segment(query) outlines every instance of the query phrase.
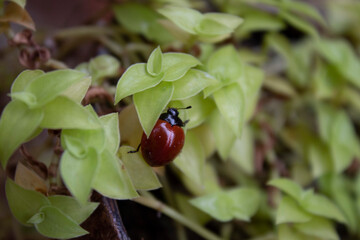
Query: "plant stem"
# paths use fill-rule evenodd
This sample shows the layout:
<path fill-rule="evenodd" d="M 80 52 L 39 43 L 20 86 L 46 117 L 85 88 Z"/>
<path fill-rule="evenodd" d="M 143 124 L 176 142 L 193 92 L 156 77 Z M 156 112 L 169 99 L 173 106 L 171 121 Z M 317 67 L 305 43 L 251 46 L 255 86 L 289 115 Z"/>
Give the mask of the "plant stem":
<path fill-rule="evenodd" d="M 147 195 L 132 200 L 134 201 L 145 206 L 149 207 L 161 212 L 179 222 L 195 232 L 204 238 L 208 240 L 221 240 L 221 238 L 201 226 L 197 223 L 185 217 L 179 213 L 162 202 L 154 198 L 148 193 L 143 192 L 145 193 L 142 195 Z"/>
<path fill-rule="evenodd" d="M 162 190 L 164 191 L 165 198 L 167 202 L 168 202 L 170 206 L 176 209 L 177 207 L 175 199 L 170 188 L 170 187 L 166 174 L 162 175 L 164 176 L 160 176 L 160 180 L 161 180 L 163 186 Z M 177 239 L 180 240 L 186 240 L 186 233 L 183 225 L 176 221 L 174 221 L 177 234 Z"/>
<path fill-rule="evenodd" d="M 80 27 L 75 27 L 62 30 L 59 31 L 55 33 L 55 38 L 75 38 L 88 37 L 92 36 L 97 38 L 98 36 L 105 35 L 110 35 L 114 34 L 114 28 L 98 26 L 78 26 Z"/>
<path fill-rule="evenodd" d="M 49 59 L 45 64 L 45 65 L 54 69 L 65 69 L 69 68 L 66 64 L 60 61 L 53 59 Z"/>

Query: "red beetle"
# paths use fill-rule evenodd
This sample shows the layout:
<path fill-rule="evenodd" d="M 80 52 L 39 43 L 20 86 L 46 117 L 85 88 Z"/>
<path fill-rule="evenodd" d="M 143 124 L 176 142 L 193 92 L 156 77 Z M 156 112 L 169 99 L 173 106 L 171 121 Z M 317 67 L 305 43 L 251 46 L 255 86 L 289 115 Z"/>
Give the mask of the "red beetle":
<path fill-rule="evenodd" d="M 155 167 L 159 166 L 163 166 L 171 162 L 179 154 L 183 147 L 185 138 L 183 128 L 189 120 L 183 122 L 179 117 L 178 108 L 169 108 L 166 113 L 161 114 L 159 120 L 158 120 L 148 138 L 145 133 L 143 133 L 141 141 L 136 151 L 130 151 L 130 153 L 138 152 L 141 145 L 141 152 L 144 159 L 149 165 Z M 192 107 L 190 106 L 182 109 L 188 109 Z"/>

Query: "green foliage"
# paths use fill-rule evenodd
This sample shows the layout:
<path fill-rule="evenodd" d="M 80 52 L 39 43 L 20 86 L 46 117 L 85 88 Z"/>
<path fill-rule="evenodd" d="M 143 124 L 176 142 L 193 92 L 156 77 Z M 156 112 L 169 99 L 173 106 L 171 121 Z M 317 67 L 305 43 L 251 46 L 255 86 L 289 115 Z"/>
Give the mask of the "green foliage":
<path fill-rule="evenodd" d="M 137 194 L 128 174 L 127 170 L 122 168 L 123 164 L 116 155 L 119 147 L 120 139 L 117 114 L 109 114 L 97 119 L 102 128 L 91 130 L 74 129 L 64 130 L 62 134 L 62 144 L 65 150 L 62 156 L 60 168 L 63 180 L 72 194 L 84 205 L 88 198 L 92 188 L 106 196 L 119 199 L 130 198 L 136 197 Z M 89 114 L 93 115 L 91 107 L 88 110 Z"/>
<path fill-rule="evenodd" d="M 329 219 L 333 219 L 344 224 L 349 224 L 342 211 L 330 200 L 327 197 L 314 193 L 312 189 L 304 191 L 301 188 L 298 184 L 290 180 L 282 178 L 270 180 L 269 184 L 280 189 L 290 196 L 283 197 L 278 208 L 276 216 L 276 224 L 285 225 L 289 223 L 293 225 L 294 229 L 286 227 L 280 227 L 279 235 L 281 239 L 285 238 L 291 232 L 299 232 L 300 235 L 294 239 L 302 239 L 301 235 L 316 237 L 323 239 L 339 239 Z"/>
<path fill-rule="evenodd" d="M 63 92 L 73 85 L 82 81 L 86 81 L 86 77 L 84 73 L 72 70 L 61 70 L 45 73 L 37 70 L 33 71 L 28 70 L 21 73 L 14 83 L 11 89 L 12 102 L 5 107 L 0 122 L 0 142 L 2 143 L 0 149 L 2 167 L 5 167 L 9 158 L 16 149 L 24 142 L 28 141 L 31 136 L 39 127 L 56 129 L 61 128 L 77 127 L 82 128 L 94 128 L 99 127 L 94 124 L 86 113 L 82 111 L 82 107 L 65 96 L 60 96 Z M 71 120 L 69 115 L 63 113 L 66 112 L 71 113 Z M 27 122 L 23 121 L 27 118 Z"/>
<path fill-rule="evenodd" d="M 120 63 L 116 58 L 109 55 L 100 55 L 90 60 L 89 64 L 88 65 L 88 70 L 90 74 L 92 77 L 93 82 L 100 84 L 102 80 L 106 77 L 116 77 L 118 74 L 120 66 Z"/>
<path fill-rule="evenodd" d="M 138 153 L 131 154 L 127 153 L 130 151 L 134 151 L 134 148 L 127 146 L 121 146 L 118 153 L 120 158 L 122 159 L 124 165 L 128 171 L 131 179 L 134 185 L 135 189 L 140 190 L 151 190 L 156 189 L 162 187 L 156 175 L 152 169 L 144 160 Z"/>
<path fill-rule="evenodd" d="M 114 10 L 115 16 L 117 21 L 123 25 L 126 29 L 132 32 L 142 34 L 150 40 L 152 40 L 158 43 L 166 43 L 171 41 L 174 39 L 168 33 L 164 27 L 160 24 L 161 16 L 157 12 L 152 9 L 141 4 L 135 3 L 125 3 L 127 4 L 115 5 Z"/>
<path fill-rule="evenodd" d="M 193 96 L 206 87 L 214 83 L 214 79 L 206 73 L 199 70 L 194 70 L 190 69 L 201 63 L 197 59 L 190 55 L 181 53 L 168 53 L 162 54 L 160 48 L 156 48 L 149 57 L 147 64 L 136 64 L 131 66 L 123 75 L 118 82 L 116 90 L 115 103 L 119 102 L 123 98 L 132 94 L 134 95 L 134 102 L 139 118 L 141 125 L 148 136 L 164 108 L 169 104 L 170 100 L 183 99 Z M 190 87 L 194 90 L 188 91 L 184 91 L 184 86 Z"/>
<path fill-rule="evenodd" d="M 250 221 L 250 219 L 256 212 L 259 206 L 260 196 L 256 189 L 246 188 L 239 188 L 231 190 L 225 191 L 220 191 L 213 193 L 208 194 L 194 199 L 190 201 L 190 203 L 207 213 L 211 216 L 215 218 L 220 221 L 228 221 L 234 218 L 245 221 Z"/>
<path fill-rule="evenodd" d="M 204 173 L 203 175 L 205 160 L 205 156 L 199 139 L 193 132 L 189 131 L 187 133 L 183 150 L 180 154 L 174 161 L 175 166 L 181 170 L 183 174 L 187 176 L 190 180 L 199 185 L 203 187 L 204 177 Z"/>
<path fill-rule="evenodd" d="M 21 152 L 24 156 L 15 173 L 15 181 L 7 180 L 6 193 L 10 209 L 17 220 L 24 225 L 35 227 L 39 233 L 50 238 L 72 238 L 88 233 L 79 226 L 97 208 L 97 203 L 88 202 L 93 190 L 107 197 L 117 199 L 130 199 L 164 213 L 193 230 L 205 239 L 238 239 L 245 235 L 250 239 L 321 239 L 357 239 L 360 235 L 360 176 L 359 172 L 360 144 L 358 133 L 360 118 L 359 68 L 360 32 L 358 28 L 360 5 L 353 0 L 343 1 L 321 1 L 316 4 L 310 1 L 246 0 L 242 1 L 224 0 L 200 1 L 149 0 L 142 3 L 117 3 L 104 10 L 106 14 L 98 16 L 102 26 L 84 26 L 63 30 L 54 30 L 54 43 L 59 51 L 59 58 L 70 59 L 69 66 L 81 58 L 73 56 L 80 43 L 97 42 L 100 53 L 113 53 L 95 56 L 71 70 L 54 58 L 39 64 L 41 69 L 62 69 L 53 71 L 25 70 L 13 81 L 10 92 L 11 101 L 4 108 L 0 121 L 0 161 L 3 169 L 11 170 L 15 166 L 7 163 L 21 145 L 31 140 L 29 153 L 22 147 Z M 189 120 L 184 128 L 186 144 L 169 167 L 151 168 L 143 158 L 141 152 L 131 153 L 140 141 L 142 132 L 149 136 L 160 115 L 169 107 L 184 108 L 189 106 L 193 109 L 179 110 L 179 117 L 184 121 Z M 33 30 L 35 25 L 24 8 L 26 1 L 15 0 L 5 4 L 0 3 L 0 32 L 6 32 L 9 42 L 20 45 L 20 51 L 38 50 L 36 41 L 31 38 L 31 44 L 20 42 L 16 28 L 12 34 L 10 23 L 16 23 Z M 57 175 L 45 178 L 29 159 L 34 159 Z M 156 196 L 163 194 L 165 203 L 158 200 L 147 191 L 160 188 Z M 216 236 L 206 228 L 210 220 L 221 236 Z M 64 187 L 71 193 L 72 197 L 53 194 Z M 35 137 L 49 129 L 46 142 Z M 185 237 L 181 227 L 176 227 L 178 236 Z M 29 177 L 19 170 L 26 167 Z M 56 50 L 51 57 L 58 57 Z M 115 106 L 111 105 L 113 94 Z M 57 145 L 50 147 L 48 141 Z"/>
<path fill-rule="evenodd" d="M 84 220 L 90 216 L 93 211 L 97 208 L 98 204 L 96 203 L 87 203 L 83 205 L 78 204 L 74 198 L 66 196 L 57 196 L 57 195 L 46 197 L 40 193 L 35 191 L 22 188 L 10 179 L 8 179 L 6 183 L 6 195 L 12 212 L 16 219 L 21 223 L 29 226 L 34 225 L 39 233 L 50 238 L 59 238 L 64 239 L 77 237 L 89 233 L 79 226 Z"/>
<path fill-rule="evenodd" d="M 218 42 L 226 38 L 242 23 L 242 19 L 236 16 L 231 15 L 222 13 L 209 13 L 203 14 L 193 9 L 181 7 L 171 6 L 167 6 L 163 8 L 157 10 L 163 15 L 184 31 L 192 35 L 197 37 L 200 41 L 209 42 Z"/>

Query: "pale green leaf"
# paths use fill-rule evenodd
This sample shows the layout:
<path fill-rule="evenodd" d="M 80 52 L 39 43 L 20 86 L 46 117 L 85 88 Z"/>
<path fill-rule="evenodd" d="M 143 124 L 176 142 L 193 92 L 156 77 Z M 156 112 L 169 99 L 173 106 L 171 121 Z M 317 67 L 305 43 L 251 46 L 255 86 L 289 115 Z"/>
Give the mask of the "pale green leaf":
<path fill-rule="evenodd" d="M 323 17 L 320 13 L 314 6 L 309 4 L 305 2 L 297 1 L 284 1 L 280 3 L 282 4 L 281 5 L 289 10 L 296 12 L 300 14 L 311 18 L 324 26 L 327 26 Z"/>
<path fill-rule="evenodd" d="M 24 91 L 26 88 L 33 80 L 42 75 L 45 74 L 42 70 L 24 70 L 24 71 L 20 73 L 14 81 L 11 87 L 11 93 L 20 92 Z"/>
<path fill-rule="evenodd" d="M 104 150 L 100 157 L 99 164 L 93 184 L 93 188 L 101 194 L 110 198 L 119 199 L 129 199 L 139 197 L 131 181 L 131 179 L 125 167 L 118 157 L 112 154 L 108 151 Z"/>
<path fill-rule="evenodd" d="M 340 172 L 347 168 L 351 163 L 354 156 L 359 156 L 360 154 L 359 150 L 360 144 L 355 132 L 355 130 L 348 116 L 345 112 L 341 111 L 337 115 L 333 121 L 331 132 L 330 144 L 332 156 L 333 156 L 335 171 Z"/>
<path fill-rule="evenodd" d="M 220 191 L 199 197 L 190 200 L 191 204 L 205 212 L 214 218 L 218 219 L 217 220 L 225 222 L 226 221 L 230 221 L 233 217 L 230 207 L 231 203 L 231 199 L 229 198 L 228 197 L 224 191 Z"/>
<path fill-rule="evenodd" d="M 212 120 L 212 116 L 210 114 L 207 118 L 207 121 L 205 121 L 200 125 L 195 128 L 193 128 L 193 130 L 200 139 L 202 143 L 202 147 L 203 147 L 206 158 L 210 158 L 215 152 L 216 150 L 216 146 L 215 137 L 213 131 L 210 126 L 210 121 L 208 120 Z M 214 112 L 212 111 L 214 107 L 212 107 L 212 109 L 208 111 L 210 113 Z M 234 136 L 233 134 L 231 135 L 230 133 L 230 136 Z"/>
<path fill-rule="evenodd" d="M 200 196 L 206 194 L 213 193 L 221 190 L 221 189 L 216 171 L 213 165 L 205 161 L 204 169 L 203 173 L 205 181 L 204 180 L 203 185 L 199 185 L 194 182 L 193 180 L 189 179 L 186 175 L 182 174 L 180 176 L 183 182 L 186 187 L 192 194 L 196 196 Z"/>
<path fill-rule="evenodd" d="M 281 201 L 278 207 L 276 215 L 276 224 L 289 223 L 296 223 L 309 222 L 312 217 L 312 215 L 303 210 L 299 204 L 293 199 L 291 197 L 285 196 L 284 196 Z"/>
<path fill-rule="evenodd" d="M 228 191 L 220 191 L 202 196 L 191 200 L 191 204 L 192 204 L 210 215 L 220 221 L 228 221 L 234 218 L 245 221 L 249 221 L 251 216 L 253 216 L 257 210 L 259 206 L 260 200 L 260 196 L 258 191 L 254 189 L 248 188 L 238 188 Z"/>
<path fill-rule="evenodd" d="M 75 140 L 78 141 L 81 146 L 82 149 L 79 149 L 79 154 L 74 155 L 81 159 L 81 155 L 86 154 L 86 148 L 91 147 L 95 149 L 99 152 L 100 152 L 105 148 L 103 147 L 108 146 L 105 144 L 106 138 L 105 134 L 104 129 L 100 128 L 98 129 L 66 129 L 62 130 L 62 138 L 64 138 L 65 148 L 70 149 L 71 145 L 75 145 L 74 141 L 73 140 L 71 144 L 67 144 L 70 138 Z M 71 151 L 72 153 L 75 151 Z"/>
<path fill-rule="evenodd" d="M 243 91 L 246 102 L 245 109 L 245 119 L 248 120 L 253 114 L 257 103 L 259 91 L 264 78 L 264 72 L 259 68 L 254 67 L 250 65 L 245 65 L 245 77 L 241 80 L 243 81 L 239 81 L 239 84 Z"/>
<path fill-rule="evenodd" d="M 113 77 L 118 76 L 119 72 L 120 64 L 119 60 L 112 56 L 104 54 L 91 59 L 88 65 L 88 69 L 93 79 L 93 82 L 98 82 L 96 83 L 100 84 L 102 83 L 98 81 L 106 77 Z"/>
<path fill-rule="evenodd" d="M 193 56 L 189 54 L 181 53 L 166 53 L 164 54 L 163 55 L 163 60 L 162 71 L 164 72 L 164 76 L 163 81 L 169 81 L 169 82 L 178 80 L 179 79 L 185 75 L 189 70 L 191 68 L 201 64 L 199 60 Z"/>
<path fill-rule="evenodd" d="M 42 120 L 44 115 L 42 110 L 38 109 L 34 109 L 30 110 L 26 104 L 18 100 L 14 100 L 9 103 L 5 108 L 2 113 L 0 121 L 0 160 L 3 167 L 5 168 L 8 160 L 16 149 L 24 142 L 28 140 L 38 128 Z"/>
<path fill-rule="evenodd" d="M 259 191 L 253 188 L 248 188 L 242 187 L 244 188 L 238 188 L 227 192 L 228 197 L 231 199 L 232 204 L 230 208 L 230 210 L 235 218 L 238 219 L 245 221 L 250 221 L 250 219 L 257 211 L 259 207 L 260 203 L 260 195 Z"/>
<path fill-rule="evenodd" d="M 319 129 L 321 138 L 326 142 L 330 140 L 331 139 L 331 135 L 332 123 L 336 116 L 336 112 L 337 112 L 335 108 L 325 104 L 317 104 L 316 107 L 318 122 Z"/>
<path fill-rule="evenodd" d="M 124 27 L 133 32 L 138 33 L 146 33 L 148 28 L 151 21 L 155 21 L 157 17 L 156 11 L 155 13 L 149 8 L 142 4 L 134 3 L 126 3 L 124 4 L 118 4 L 114 6 L 114 11 L 117 21 L 121 23 Z"/>
<path fill-rule="evenodd" d="M 84 107 L 79 104 L 68 98 L 63 96 L 60 96 L 55 99 L 47 104 L 43 107 L 44 117 L 40 125 L 40 126 L 44 128 L 57 129 L 93 129 L 100 128 L 101 126 L 98 119 L 94 118 Z"/>
<path fill-rule="evenodd" d="M 327 142 L 329 145 L 333 162 L 334 171 L 339 172 L 343 171 L 351 163 L 353 156 L 359 156 L 359 148 L 360 144 L 355 132 L 354 128 L 347 114 L 343 111 L 330 106 L 331 105 L 319 104 L 317 107 L 318 119 L 318 123 L 320 130 L 320 134 L 323 140 Z"/>
<path fill-rule="evenodd" d="M 82 228 L 72 219 L 57 208 L 52 206 L 46 206 L 42 208 L 40 212 L 44 214 L 44 221 L 38 224 L 35 224 L 37 231 L 43 235 L 50 238 L 63 239 L 73 238 L 87 234 L 88 232 Z"/>
<path fill-rule="evenodd" d="M 162 111 L 163 111 L 168 104 L 173 94 L 174 88 L 173 83 L 163 82 L 155 87 L 139 93 L 134 94 L 133 98 L 137 113 L 141 124 L 143 129 L 147 136 L 149 136 Z"/>
<path fill-rule="evenodd" d="M 180 154 L 175 158 L 174 162 L 175 166 L 181 170 L 183 174 L 184 174 L 195 183 L 201 186 L 204 184 L 204 174 L 205 155 L 200 141 L 198 137 L 191 131 L 187 131 L 184 146 Z"/>
<path fill-rule="evenodd" d="M 36 98 L 37 102 L 37 106 L 43 106 L 49 102 L 53 100 L 59 95 L 70 87 L 83 79 L 87 74 L 74 70 L 67 69 L 65 70 L 58 70 L 50 72 L 44 74 L 39 76 L 28 84 L 25 91 L 33 94 Z"/>
<path fill-rule="evenodd" d="M 6 196 L 10 209 L 15 218 L 21 223 L 30 226 L 27 222 L 30 218 L 38 212 L 41 207 L 45 206 L 50 204 L 49 200 L 42 194 L 38 192 L 32 190 L 28 190 L 23 188 L 18 185 L 12 180 L 8 178 L 6 182 L 5 188 Z"/>
<path fill-rule="evenodd" d="M 255 12 L 246 16 L 245 17 L 245 21 L 240 26 L 240 27 L 235 30 L 235 36 L 237 37 L 241 37 L 246 36 L 252 33 L 252 32 L 261 31 L 278 31 L 284 28 L 285 26 L 284 22 L 282 20 L 275 16 L 261 12 Z"/>
<path fill-rule="evenodd" d="M 39 212 L 37 213 L 30 218 L 27 222 L 29 224 L 37 224 L 43 222 L 45 217 L 43 213 L 41 212 Z"/>
<path fill-rule="evenodd" d="M 234 15 L 223 13 L 217 13 L 213 12 L 215 13 L 207 13 L 203 15 L 205 19 L 210 19 L 219 23 L 225 26 L 233 31 L 235 29 L 243 22 L 242 18 L 239 17 Z"/>
<path fill-rule="evenodd" d="M 64 152 L 61 158 L 60 165 L 60 170 L 62 178 L 65 184 L 74 197 L 82 204 L 85 204 L 87 201 L 91 191 L 91 187 L 95 177 L 95 173 L 97 173 L 97 168 L 99 164 L 98 155 L 94 148 L 89 148 L 86 157 L 82 159 L 78 159 L 72 155 L 67 151 Z"/>
<path fill-rule="evenodd" d="M 309 240 L 309 236 L 306 235 L 299 232 L 287 224 L 282 224 L 278 226 L 278 240 Z M 312 238 L 312 240 L 323 240 L 320 238 L 321 239 L 316 238 Z"/>
<path fill-rule="evenodd" d="M 158 12 L 163 15 L 169 19 L 179 27 L 185 31 L 192 34 L 196 34 L 195 30 L 194 29 L 197 24 L 202 20 L 203 16 L 201 13 L 193 9 L 189 8 L 180 7 L 172 6 L 167 6 L 160 9 L 158 9 Z"/>
<path fill-rule="evenodd" d="M 211 220 L 211 217 L 202 211 L 190 204 L 189 200 L 191 198 L 184 194 L 176 192 L 175 195 L 176 204 L 181 213 L 186 217 L 202 225 L 206 224 L 207 222 Z"/>
<path fill-rule="evenodd" d="M 159 22 L 162 18 L 161 15 L 156 12 L 152 8 L 140 3 L 128 2 L 115 5 L 113 9 L 117 20 L 119 22 L 129 31 L 142 34 L 150 40 L 153 40 L 159 43 L 167 43 L 174 40 L 172 36 L 169 33 Z"/>
<path fill-rule="evenodd" d="M 31 93 L 27 92 L 14 92 L 16 93 L 12 93 L 11 96 L 12 100 L 19 100 L 26 104 L 30 109 L 33 109 L 37 104 L 37 100 L 35 95 Z"/>
<path fill-rule="evenodd" d="M 300 186 L 300 185 L 289 179 L 283 178 L 276 178 L 278 179 L 273 179 L 267 183 L 270 185 L 276 187 L 287 194 L 294 198 L 295 200 L 299 202 L 302 197 L 302 189 Z"/>
<path fill-rule="evenodd" d="M 75 136 L 70 135 L 71 133 L 72 132 L 65 133 L 67 132 L 63 131 L 61 138 L 62 145 L 64 149 L 68 150 L 70 154 L 74 157 L 79 159 L 83 159 L 87 157 L 88 152 L 88 148 L 87 144 L 83 142 L 81 138 L 77 138 L 75 134 Z M 74 130 L 77 131 L 79 130 Z"/>
<path fill-rule="evenodd" d="M 140 155 L 140 153 L 129 153 L 129 151 L 134 151 L 135 149 L 131 147 L 127 146 L 122 146 L 119 150 L 119 156 L 127 170 L 130 177 L 134 186 L 138 190 L 151 190 L 156 189 L 162 187 L 156 175 L 152 169 L 144 160 Z"/>
<path fill-rule="evenodd" d="M 315 51 L 312 49 L 313 43 L 309 42 L 300 43 L 296 45 L 291 45 L 288 39 L 283 36 L 283 35 L 273 33 L 266 35 L 266 43 L 279 54 L 283 57 L 286 62 L 287 70 L 287 77 L 297 85 L 305 87 L 308 82 L 309 76 L 309 72 L 311 59 L 311 55 Z"/>
<path fill-rule="evenodd" d="M 240 88 L 238 84 L 232 84 L 222 88 L 214 93 L 214 99 L 218 109 L 229 125 L 236 136 L 239 138 L 241 137 L 242 129 L 244 124 L 245 116 L 245 98 L 244 91 Z"/>
<path fill-rule="evenodd" d="M 186 124 L 186 128 L 189 129 L 196 127 L 200 125 L 208 118 L 212 111 L 215 107 L 215 105 L 212 99 L 207 97 L 205 100 L 200 92 L 199 94 L 181 101 L 181 107 L 193 106 L 192 107 L 192 109 L 187 111 L 186 112 L 187 119 L 182 119 L 185 120 L 189 119 L 190 121 Z M 177 102 L 173 102 L 171 103 L 175 103 Z"/>
<path fill-rule="evenodd" d="M 294 27 L 304 32 L 317 40 L 319 38 L 319 34 L 316 28 L 311 23 L 306 21 L 301 18 L 296 16 L 296 15 L 283 11 L 280 11 L 279 13 L 279 17 L 280 16 L 284 19 L 290 24 Z"/>
<path fill-rule="evenodd" d="M 48 199 L 51 203 L 51 205 L 57 208 L 72 219 L 77 223 L 80 224 L 88 218 L 97 207 L 98 207 L 99 203 L 93 202 L 86 202 L 85 205 L 81 205 L 75 198 L 69 196 L 59 195 L 52 195 L 54 196 L 49 196 Z"/>
<path fill-rule="evenodd" d="M 146 68 L 146 63 L 139 63 L 133 65 L 129 67 L 119 80 L 116 88 L 115 103 L 118 103 L 122 99 L 128 96 L 145 90 L 153 87 L 160 83 L 163 77 L 162 75 L 154 77 L 147 73 Z"/>
<path fill-rule="evenodd" d="M 311 168 L 313 176 L 315 177 L 319 177 L 326 173 L 330 172 L 333 168 L 331 158 L 330 150 L 328 146 L 320 140 L 318 139 L 313 139 L 310 143 L 308 148 L 308 152 L 307 152 L 309 160 L 311 164 Z"/>
<path fill-rule="evenodd" d="M 217 80 L 213 77 L 207 73 L 199 70 L 191 69 L 183 76 L 183 77 L 174 82 L 174 93 L 172 97 L 172 100 L 181 100 L 186 99 L 195 95 L 201 91 L 206 87 L 210 85 L 218 83 L 217 82 Z"/>
<path fill-rule="evenodd" d="M 65 96 L 74 101 L 78 103 L 81 103 L 88 90 L 91 83 L 91 77 L 85 77 L 80 81 L 74 84 L 70 87 L 67 90 L 63 91 L 61 95 Z"/>
<path fill-rule="evenodd" d="M 358 76 L 360 75 L 360 58 L 356 55 L 354 50 L 351 46 L 346 40 L 342 39 L 321 39 L 317 47 L 317 49 L 323 57 L 337 69 L 339 73 L 340 73 L 352 83 L 356 86 L 360 88 L 360 80 Z"/>
<path fill-rule="evenodd" d="M 321 191 L 328 195 L 337 204 L 344 214 L 347 220 L 349 228 L 351 232 L 356 232 L 358 227 L 358 220 L 359 220 L 353 193 L 351 190 L 351 186 L 355 185 L 355 191 L 360 190 L 359 186 L 356 186 L 357 182 L 353 183 L 353 179 L 350 179 L 346 177 L 335 174 L 328 174 L 320 179 L 320 187 Z"/>
<path fill-rule="evenodd" d="M 265 88 L 280 95 L 281 95 L 292 98 L 293 97 L 295 97 L 297 93 L 291 83 L 285 79 L 282 78 L 277 76 L 268 76 L 264 79 L 264 83 L 263 84 Z"/>
<path fill-rule="evenodd" d="M 349 101 L 353 95 L 345 93 L 344 84 L 343 78 L 341 76 L 337 71 L 337 70 L 330 65 L 326 63 L 319 58 L 318 58 L 314 65 L 314 72 L 312 76 L 313 88 L 314 94 L 316 98 L 321 99 L 325 99 L 332 98 L 339 90 L 344 92 L 344 97 L 346 100 L 349 96 Z"/>
<path fill-rule="evenodd" d="M 212 37 L 221 35 L 225 35 L 228 36 L 234 30 L 225 25 L 217 21 L 212 19 L 213 18 L 208 18 L 204 17 L 195 27 L 195 30 L 198 36 L 199 35 L 201 37 Z"/>
<path fill-rule="evenodd" d="M 161 51 L 160 46 L 159 46 L 155 49 L 154 49 L 150 56 L 146 65 L 147 73 L 148 73 L 152 76 L 158 76 L 162 71 L 162 63 L 163 55 Z"/>
<path fill-rule="evenodd" d="M 356 207 L 356 203 L 353 199 L 353 196 L 348 192 L 343 189 L 336 189 L 332 197 L 342 211 L 346 217 L 349 228 L 351 232 L 355 232 L 358 230 L 359 212 Z"/>
<path fill-rule="evenodd" d="M 220 111 L 215 110 L 211 116 L 210 119 L 210 126 L 215 139 L 217 150 L 222 160 L 226 160 L 228 157 L 236 139 L 236 136 L 234 131 L 229 125 L 226 121 L 224 117 L 218 112 Z"/>
<path fill-rule="evenodd" d="M 333 219 L 343 223 L 347 223 L 347 222 L 343 214 L 335 204 L 330 200 L 324 196 L 312 193 L 311 191 L 307 191 L 304 195 L 300 202 L 300 204 L 303 208 L 305 210 L 313 214 L 324 217 Z"/>
<path fill-rule="evenodd" d="M 231 83 L 238 80 L 242 77 L 243 73 L 243 65 L 239 55 L 236 50 L 231 44 L 221 48 L 212 54 L 209 59 L 206 65 L 207 71 L 224 85 Z M 208 94 L 204 94 L 207 96 Z"/>
<path fill-rule="evenodd" d="M 118 113 L 113 113 L 105 115 L 104 115 L 100 117 L 100 120 L 103 126 L 104 134 L 105 132 L 105 146 L 111 153 L 115 154 L 117 151 L 119 147 L 120 143 L 120 139 L 119 120 Z"/>
<path fill-rule="evenodd" d="M 309 239 L 311 239 L 311 237 L 317 237 L 321 239 L 334 240 L 338 240 L 339 238 L 334 227 L 330 221 L 326 219 L 318 217 L 313 217 L 310 221 L 302 223 L 298 223 L 294 224 L 294 228 L 298 230 L 298 231 L 307 235 L 309 235 Z"/>
<path fill-rule="evenodd" d="M 248 174 L 253 174 L 254 172 L 254 139 L 252 131 L 249 126 L 245 126 L 242 135 L 240 139 L 238 138 L 236 139 L 234 144 L 231 149 L 229 157 Z"/>
<path fill-rule="evenodd" d="M 90 74 L 88 67 L 89 63 L 88 62 L 85 62 L 81 63 L 74 68 L 75 70 L 80 71 L 87 74 L 87 75 L 91 75 Z"/>

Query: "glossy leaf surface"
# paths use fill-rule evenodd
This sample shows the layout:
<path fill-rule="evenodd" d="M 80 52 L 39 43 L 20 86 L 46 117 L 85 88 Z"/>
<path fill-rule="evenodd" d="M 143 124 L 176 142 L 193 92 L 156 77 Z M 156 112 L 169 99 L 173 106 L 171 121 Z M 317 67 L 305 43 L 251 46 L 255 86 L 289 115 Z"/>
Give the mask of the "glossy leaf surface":
<path fill-rule="evenodd" d="M 138 195 L 133 185 L 126 169 L 122 162 L 115 156 L 110 153 L 110 152 L 105 150 L 101 154 L 98 167 L 94 181 L 92 185 L 94 189 L 103 195 L 111 198 L 118 199 L 129 199 L 137 197 Z"/>
<path fill-rule="evenodd" d="M 89 148 L 86 156 L 82 159 L 77 158 L 72 155 L 67 151 L 64 152 L 61 159 L 60 166 L 61 175 L 63 179 L 65 184 L 69 190 L 76 198 L 81 204 L 85 204 L 91 192 L 91 188 L 99 163 L 98 155 L 94 148 Z"/>
<path fill-rule="evenodd" d="M 135 149 L 131 147 L 127 146 L 122 146 L 119 150 L 119 156 L 123 163 L 129 175 L 134 186 L 138 190 L 151 190 L 156 189 L 162 187 L 156 175 L 153 170 L 144 160 L 140 154 L 140 152 L 136 153 L 129 153 L 129 151 L 134 151 Z"/>
<path fill-rule="evenodd" d="M 234 218 L 245 221 L 249 221 L 252 215 L 254 215 L 258 208 L 260 199 L 260 196 L 257 190 L 249 188 L 239 188 L 234 190 L 224 191 L 220 191 L 196 198 L 190 201 L 193 205 L 199 208 L 218 220 L 221 221 L 228 221 Z"/>
<path fill-rule="evenodd" d="M 74 198 L 69 196 L 57 195 L 52 195 L 54 196 L 49 196 L 48 199 L 50 201 L 51 205 L 57 208 L 66 215 L 73 219 L 76 223 L 80 224 L 88 218 L 91 214 L 98 206 L 100 204 L 93 202 L 88 202 L 83 205 L 79 204 L 77 200 Z"/>
<path fill-rule="evenodd" d="M 40 125 L 41 128 L 60 129 L 96 129 L 101 127 L 97 119 L 90 114 L 86 109 L 79 104 L 68 98 L 63 96 L 56 97 L 57 98 L 45 105 L 43 109 L 44 113 L 44 117 Z"/>
<path fill-rule="evenodd" d="M 14 100 L 9 103 L 5 108 L 2 113 L 0 121 L 0 160 L 3 167 L 5 168 L 8 160 L 16 149 L 32 135 L 36 131 L 40 124 L 43 119 L 44 115 L 43 111 L 39 109 L 30 110 L 26 104 L 18 100 Z"/>
<path fill-rule="evenodd" d="M 45 206 L 50 205 L 50 201 L 42 194 L 38 192 L 32 190 L 28 190 L 21 187 L 15 183 L 15 182 L 8 178 L 6 182 L 5 191 L 6 191 L 6 195 L 10 209 L 12 213 L 19 222 L 25 225 L 29 225 L 28 220 L 33 216 L 39 211 L 41 207 Z"/>
<path fill-rule="evenodd" d="M 174 162 L 175 166 L 181 170 L 183 174 L 184 174 L 194 182 L 202 187 L 204 180 L 204 172 L 205 156 L 201 144 L 198 137 L 192 132 L 188 131 L 186 134 L 184 147 L 183 148 L 179 155 L 175 158 Z"/>
<path fill-rule="evenodd" d="M 142 91 L 155 86 L 162 80 L 163 76 L 161 75 L 154 77 L 147 73 L 146 64 L 142 63 L 138 63 L 133 65 L 129 67 L 119 80 L 116 88 L 115 103 L 118 103 L 122 99 L 128 96 Z"/>
<path fill-rule="evenodd" d="M 162 111 L 163 111 L 169 102 L 173 94 L 174 88 L 172 83 L 163 82 L 156 86 L 146 91 L 135 94 L 133 98 L 136 109 L 138 116 L 143 129 L 147 136 L 149 136 Z"/>
<path fill-rule="evenodd" d="M 63 239 L 72 238 L 84 235 L 88 233 L 87 231 L 82 228 L 72 219 L 57 208 L 52 206 L 45 206 L 40 210 L 44 215 L 44 219 L 41 223 L 35 224 L 36 229 L 43 235 L 52 238 L 56 238 Z"/>

